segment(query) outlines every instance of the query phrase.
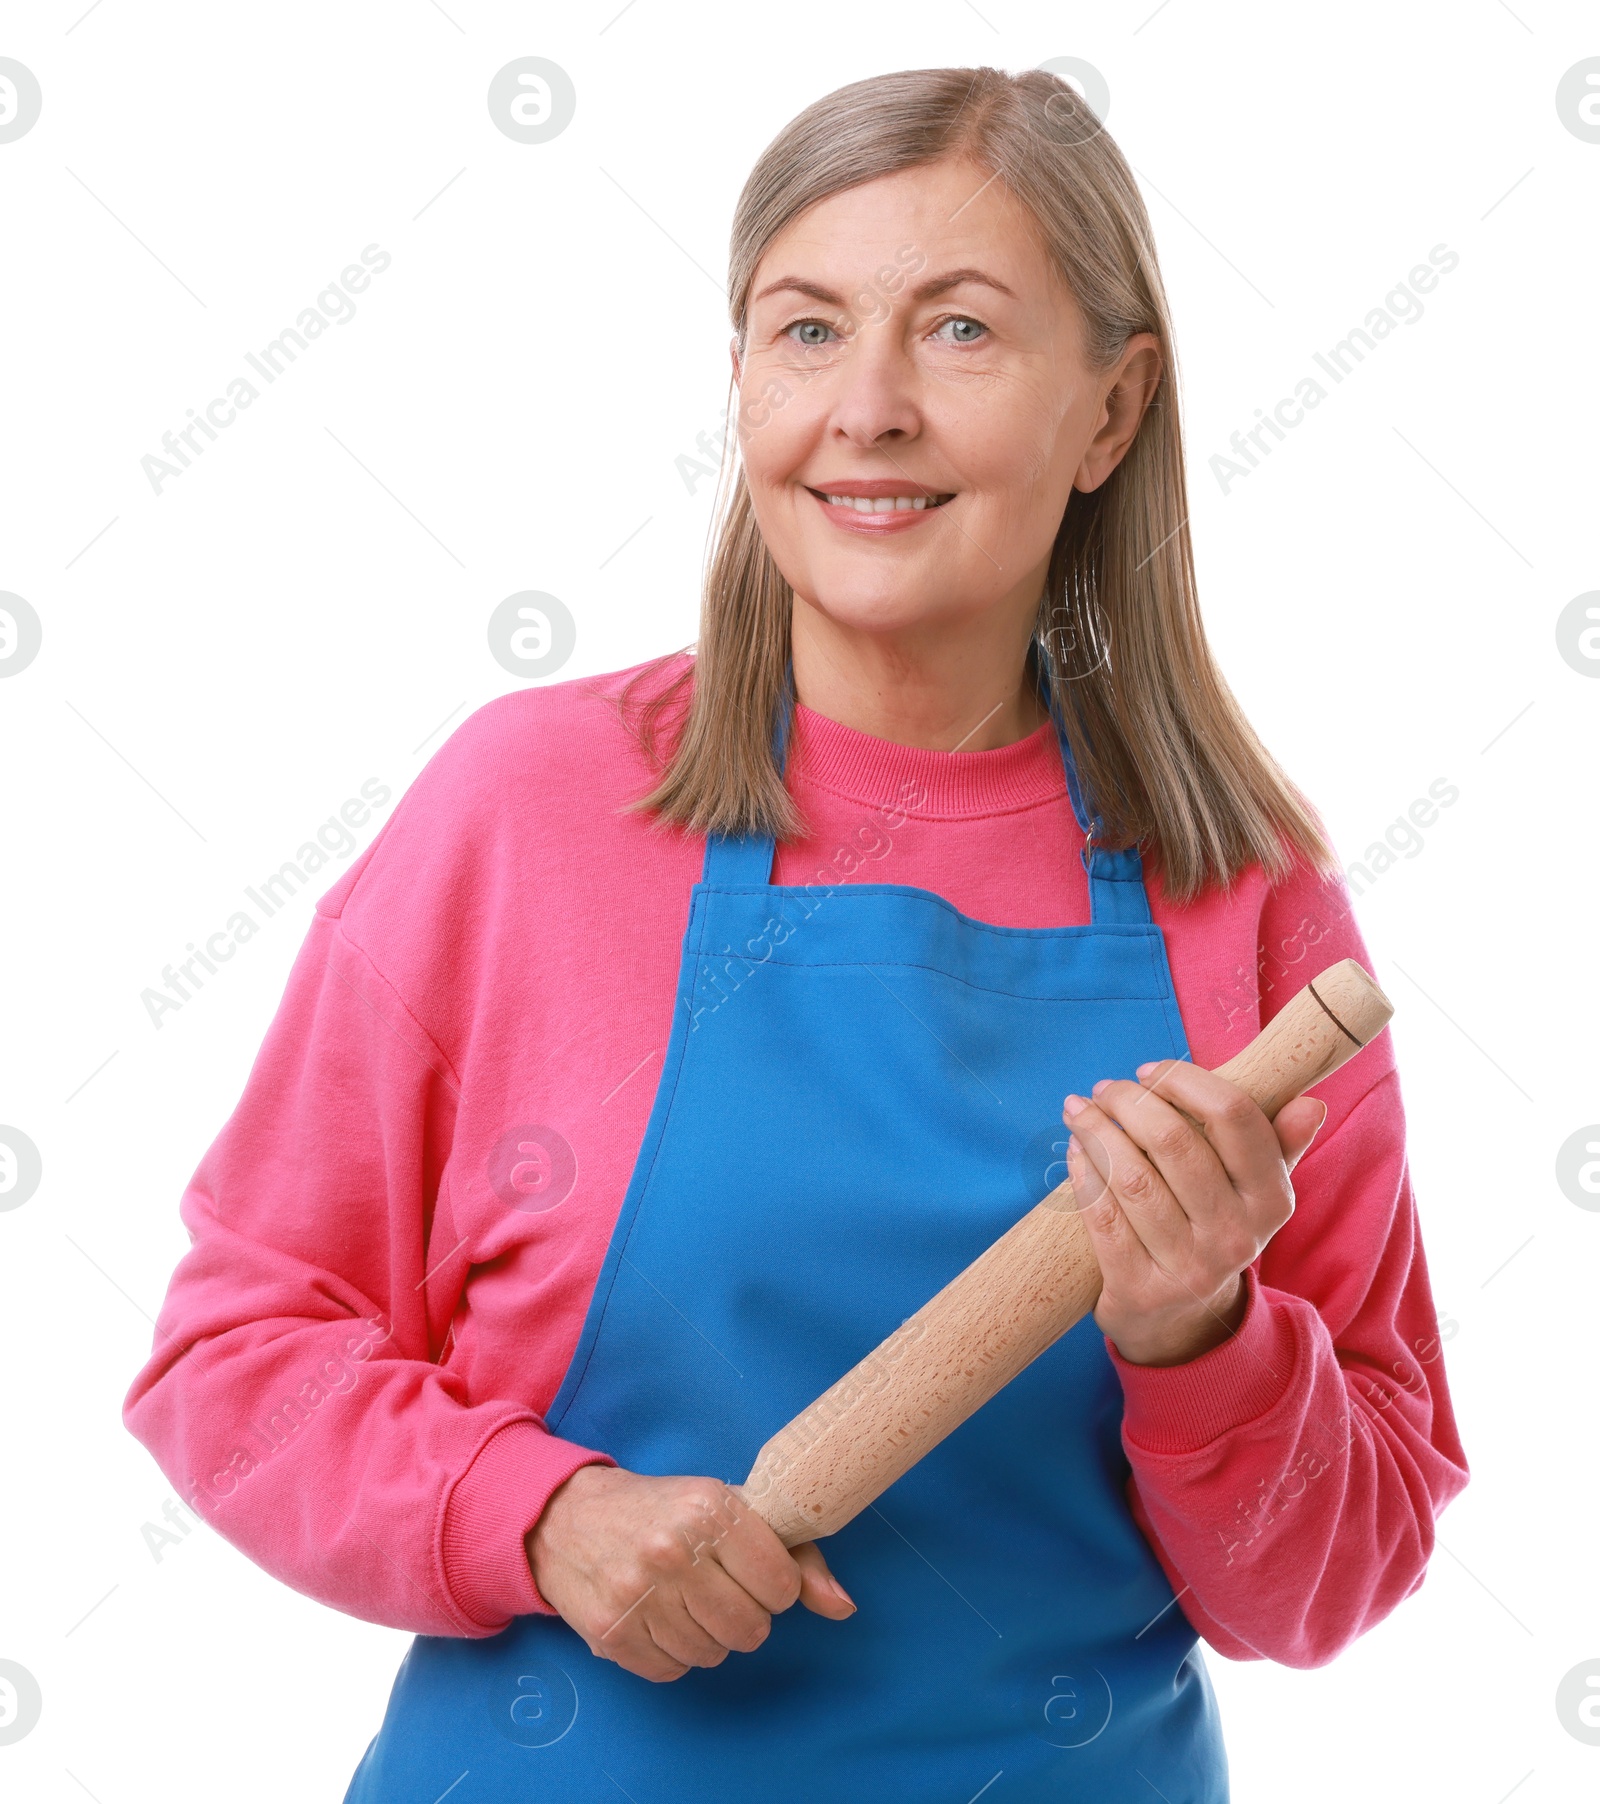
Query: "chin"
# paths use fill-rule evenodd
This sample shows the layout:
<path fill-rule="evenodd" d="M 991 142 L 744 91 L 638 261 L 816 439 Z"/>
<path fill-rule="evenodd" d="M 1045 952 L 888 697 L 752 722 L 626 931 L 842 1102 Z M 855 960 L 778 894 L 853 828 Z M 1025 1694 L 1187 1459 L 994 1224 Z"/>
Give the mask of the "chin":
<path fill-rule="evenodd" d="M 940 619 L 951 611 L 948 598 L 940 591 L 933 591 L 910 571 L 890 582 L 880 580 L 869 583 L 823 583 L 810 593 L 811 606 L 840 628 L 866 633 L 897 632 Z"/>

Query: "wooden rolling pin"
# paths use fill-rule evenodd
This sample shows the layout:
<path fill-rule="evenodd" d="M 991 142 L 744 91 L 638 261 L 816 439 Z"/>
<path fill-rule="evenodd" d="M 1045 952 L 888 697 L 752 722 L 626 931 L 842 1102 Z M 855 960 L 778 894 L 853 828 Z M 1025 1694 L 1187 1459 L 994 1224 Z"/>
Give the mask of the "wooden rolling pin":
<path fill-rule="evenodd" d="M 1103 1285 L 1093 1244 L 1080 1219 L 1070 1182 L 1064 1182 L 814 1403 L 765 1444 L 739 1494 L 790 1546 L 836 1533 L 1092 1309 Z M 1384 1028 L 1393 1007 L 1359 963 L 1348 959 L 1326 968 L 1288 1003 L 1247 1048 L 1217 1071 L 1252 1097 L 1270 1119 L 1295 1097 L 1332 1074 Z"/>

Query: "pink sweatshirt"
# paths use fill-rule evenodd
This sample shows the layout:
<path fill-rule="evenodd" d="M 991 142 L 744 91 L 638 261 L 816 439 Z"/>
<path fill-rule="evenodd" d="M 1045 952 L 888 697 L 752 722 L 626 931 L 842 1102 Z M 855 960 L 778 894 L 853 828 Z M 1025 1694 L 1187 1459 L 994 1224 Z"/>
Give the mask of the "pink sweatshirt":
<path fill-rule="evenodd" d="M 180 1205 L 193 1244 L 179 1263 L 124 1418 L 195 1508 L 252 1559 L 299 1590 L 358 1617 L 427 1634 L 483 1637 L 546 1605 L 533 1586 L 522 1542 L 551 1492 L 578 1467 L 608 1456 L 550 1435 L 542 1421 L 568 1366 L 644 1132 L 671 1026 L 680 946 L 705 840 L 620 811 L 654 776 L 611 701 L 627 673 L 509 694 L 480 709 L 442 747 L 318 909 L 237 1108 L 203 1159 Z M 1330 1114 L 1293 1178 L 1298 1208 L 1247 1275 L 1248 1309 L 1234 1338 L 1181 1367 L 1134 1367 L 1107 1346 L 1123 1388 L 1128 1502 L 1196 1630 L 1224 1655 L 1324 1664 L 1421 1584 L 1439 1510 L 1467 1483 L 1408 1173 L 1400 1088 L 1388 1032 L 1317 1089 Z M 788 781 L 812 831 L 779 849 L 774 882 L 887 882 L 928 888 L 976 919 L 1030 929 L 1088 922 L 1087 884 L 1053 728 L 997 750 L 948 754 L 877 740 L 799 707 Z M 1163 930 L 1192 1058 L 1207 1067 L 1233 1056 L 1318 969 L 1348 955 L 1371 967 L 1344 886 L 1301 871 L 1275 888 L 1256 870 L 1182 908 L 1168 901 L 1147 859 L 1153 916 Z M 527 1122 L 554 1128 L 574 1150 L 577 1175 L 563 1201 L 537 1213 L 505 1205 L 488 1172 L 505 1134 Z"/>

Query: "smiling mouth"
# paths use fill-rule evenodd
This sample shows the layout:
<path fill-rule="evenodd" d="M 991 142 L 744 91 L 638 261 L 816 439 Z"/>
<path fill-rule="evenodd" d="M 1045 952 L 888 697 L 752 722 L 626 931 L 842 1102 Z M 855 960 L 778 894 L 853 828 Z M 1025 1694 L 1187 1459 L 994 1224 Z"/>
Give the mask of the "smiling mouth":
<path fill-rule="evenodd" d="M 938 494 L 923 490 L 913 492 L 908 488 L 904 494 L 868 494 L 828 491 L 813 488 L 808 491 L 825 504 L 868 515 L 929 510 L 943 506 L 953 498 L 953 493 Z"/>

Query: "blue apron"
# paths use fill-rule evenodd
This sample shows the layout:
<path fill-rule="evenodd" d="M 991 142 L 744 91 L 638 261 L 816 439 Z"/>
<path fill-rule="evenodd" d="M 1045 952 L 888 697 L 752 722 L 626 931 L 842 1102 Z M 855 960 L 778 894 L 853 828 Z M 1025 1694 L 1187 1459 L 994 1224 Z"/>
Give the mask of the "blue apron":
<path fill-rule="evenodd" d="M 709 838 L 684 937 L 673 1030 L 647 1129 L 573 1360 L 547 1426 L 640 1472 L 744 1479 L 760 1446 L 968 1264 L 1063 1177 L 1062 1098 L 1155 1057 L 1188 1057 L 1161 931 L 1151 920 L 1138 852 L 1087 851 L 1091 924 L 1027 930 L 973 920 L 930 891 L 896 884 L 772 886 L 773 840 Z M 523 1616 L 493 1639 L 417 1637 L 400 1668 L 384 1721 L 346 1793 L 346 1804 L 571 1800 L 589 1804 L 783 1804 L 1067 1800 L 1093 1804 L 1227 1804 L 1227 1770 L 1217 1709 L 1196 1637 L 1126 1504 L 1121 1389 L 1099 1328 L 1087 1317 L 824 1547 L 859 1610 L 840 1624 L 792 1607 L 757 1652 L 653 1684 L 597 1657 L 559 1617 Z M 1069 746 L 1054 712 L 1074 812 L 1088 826 Z"/>

